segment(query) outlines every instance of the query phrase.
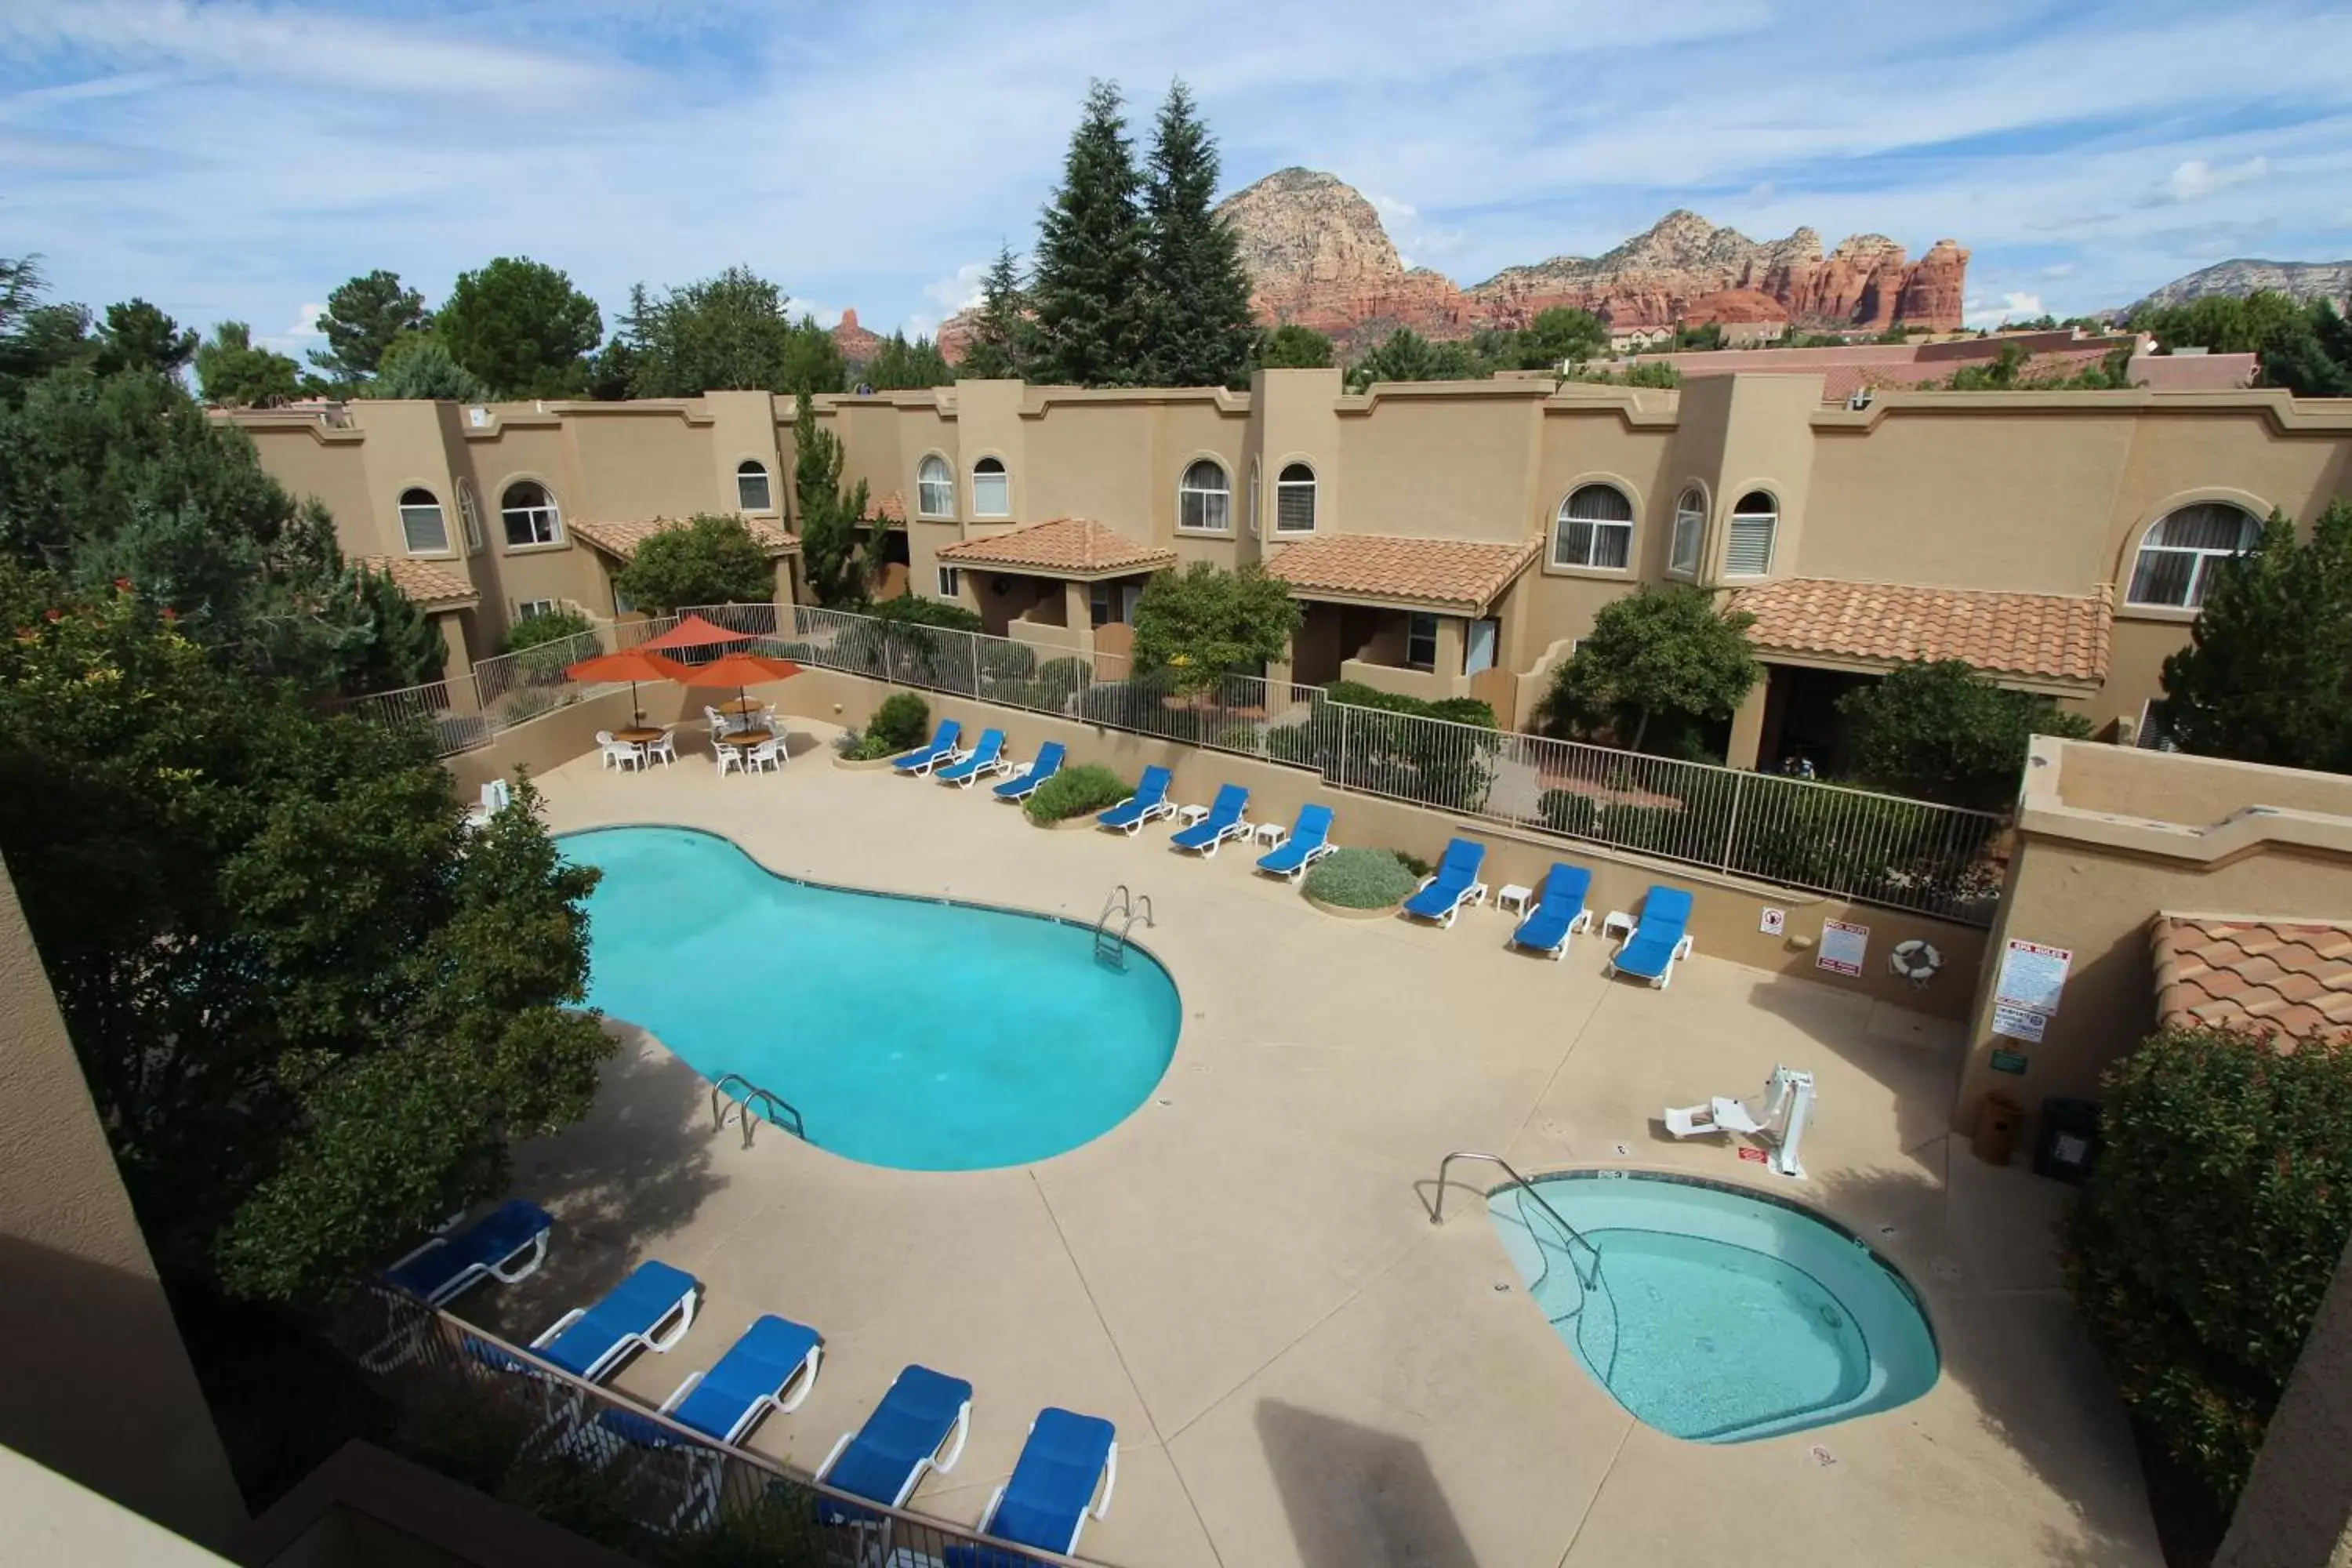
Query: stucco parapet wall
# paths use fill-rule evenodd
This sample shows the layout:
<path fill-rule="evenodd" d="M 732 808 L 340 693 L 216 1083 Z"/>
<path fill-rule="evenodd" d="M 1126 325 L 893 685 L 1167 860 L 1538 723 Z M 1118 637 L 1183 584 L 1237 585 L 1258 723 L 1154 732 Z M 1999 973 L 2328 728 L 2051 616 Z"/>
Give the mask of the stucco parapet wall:
<path fill-rule="evenodd" d="M 2220 391 L 2067 391 L 2032 389 L 2007 392 L 1877 391 L 1866 408 L 1829 407 L 1811 414 L 1811 427 L 1821 431 L 1867 433 L 1895 414 L 2053 415 L 2113 416 L 2118 414 L 2231 415 L 2261 414 L 2273 434 L 2337 438 L 2352 432 L 2352 399 L 2296 399 L 2283 389 L 2259 388 Z"/>
<path fill-rule="evenodd" d="M 317 412 L 290 413 L 273 411 L 215 409 L 206 410 L 207 417 L 215 425 L 232 425 L 247 431 L 300 431 L 308 434 L 320 446 L 362 444 L 365 438 L 365 430 L 351 426 L 331 426 Z"/>
<path fill-rule="evenodd" d="M 623 401 L 564 400 L 520 405 L 458 405 L 466 408 L 485 408 L 488 419 L 479 426 L 467 420 L 461 423 L 461 434 L 468 440 L 494 439 L 502 428 L 560 428 L 565 418 L 614 417 L 674 417 L 689 427 L 709 426 L 717 418 L 701 399 L 634 399 Z"/>
<path fill-rule="evenodd" d="M 2218 819 L 2199 823 L 2171 821 L 2066 802 L 2066 757 L 2095 743 L 2037 735 L 2031 744 L 2016 826 L 2024 837 L 2065 840 L 2212 868 L 2270 847 L 2302 849 L 2352 860 L 2352 814 L 2259 804 L 2259 794 L 2271 779 L 2307 778 L 2294 770 L 2095 748 L 2083 752 L 2104 762 L 2123 756 L 2155 772 L 2181 762 L 2222 768 L 2243 778 L 2245 793 L 2257 798 Z"/>

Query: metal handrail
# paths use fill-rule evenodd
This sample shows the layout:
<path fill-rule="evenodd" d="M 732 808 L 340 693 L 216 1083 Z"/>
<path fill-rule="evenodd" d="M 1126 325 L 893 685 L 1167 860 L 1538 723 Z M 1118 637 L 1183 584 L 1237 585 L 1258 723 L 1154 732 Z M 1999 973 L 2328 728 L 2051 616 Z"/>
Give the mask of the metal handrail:
<path fill-rule="evenodd" d="M 1108 958 L 1123 968 L 1129 935 L 1133 924 L 1139 919 L 1150 929 L 1157 929 L 1150 895 L 1132 895 L 1128 884 L 1118 884 L 1107 898 L 1106 903 L 1094 929 L 1094 946 L 1097 958 Z M 1108 923 L 1114 915 L 1125 916 L 1123 923 L 1115 935 L 1109 931 Z"/>
<path fill-rule="evenodd" d="M 731 1107 L 743 1129 L 743 1148 L 751 1147 L 753 1131 L 751 1110 L 755 1101 L 765 1105 L 763 1119 L 786 1130 L 804 1142 L 808 1141 L 803 1119 L 798 1110 L 773 1091 L 753 1083 L 740 1073 L 730 1071 L 713 1083 L 710 1100 L 714 1116 L 714 1131 L 722 1131 L 728 1123 L 728 1110 Z M 740 1085 L 741 1092 L 730 1097 L 730 1108 L 721 1108 L 720 1098 L 730 1084 Z"/>
<path fill-rule="evenodd" d="M 1431 1224 L 1442 1224 L 1447 1170 L 1457 1158 L 1488 1162 L 1499 1166 L 1513 1182 L 1538 1203 L 1568 1237 L 1582 1245 L 1592 1256 L 1595 1274 L 1590 1279 L 1579 1270 L 1579 1282 L 1589 1289 L 1597 1277 L 1601 1253 L 1597 1246 L 1561 1216 L 1538 1191 L 1535 1184 L 1511 1166 L 1502 1156 L 1487 1152 L 1459 1150 L 1448 1152 L 1441 1161 L 1433 1198 L 1431 1205 Z"/>

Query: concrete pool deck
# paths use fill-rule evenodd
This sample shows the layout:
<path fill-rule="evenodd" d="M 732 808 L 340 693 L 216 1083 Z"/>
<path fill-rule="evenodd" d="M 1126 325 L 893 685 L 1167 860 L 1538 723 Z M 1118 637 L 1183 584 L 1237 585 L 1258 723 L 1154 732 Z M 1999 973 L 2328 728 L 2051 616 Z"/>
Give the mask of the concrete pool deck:
<path fill-rule="evenodd" d="M 1978 1162 L 1947 1127 L 1961 1053 L 1958 1026 L 1697 955 L 1663 993 L 1601 975 L 1602 942 L 1580 937 L 1562 963 L 1507 952 L 1510 917 L 1474 908 L 1451 929 L 1324 917 L 1234 847 L 1205 863 L 1170 849 L 1164 825 L 1138 837 L 1038 831 L 982 791 L 835 769 L 804 721 L 782 775 L 719 778 L 700 756 L 640 777 L 579 758 L 541 779 L 551 827 L 666 822 L 723 833 L 772 869 L 852 886 L 999 902 L 1092 920 L 1115 882 L 1152 895 L 1159 923 L 1145 938 L 1181 987 L 1186 1018 L 1174 1062 L 1150 1103 L 1093 1143 L 1034 1165 L 980 1173 L 915 1173 L 858 1165 L 763 1126 L 751 1150 L 712 1131 L 705 1080 L 632 1027 L 586 1122 L 516 1152 L 515 1188 L 558 1212 L 557 1245 L 538 1278 L 464 1303 L 486 1327 L 527 1336 L 649 1256 L 693 1271 L 707 1287 L 699 1320 L 677 1351 L 637 1359 L 616 1384 L 655 1402 L 766 1310 L 809 1321 L 826 1335 L 824 1375 L 796 1415 L 768 1419 L 750 1446 L 805 1471 L 912 1361 L 975 1384 L 973 1435 L 959 1468 L 924 1482 L 913 1508 L 975 1523 L 1040 1405 L 1057 1404 L 1114 1420 L 1122 1451 L 1116 1506 L 1085 1535 L 1085 1555 L 1118 1565 L 1708 1564 L 1758 1553 L 1804 1564 L 2161 1563 L 2127 1426 L 2063 1293 L 2052 1235 L 2065 1189 Z M 1937 1385 L 1910 1405 L 1816 1430 L 1730 1447 L 1687 1444 L 1640 1425 L 1590 1379 L 1524 1292 L 1478 1198 L 1498 1173 L 1459 1166 L 1442 1227 L 1423 1206 L 1443 1153 L 1491 1149 L 1530 1174 L 1570 1164 L 1690 1170 L 1817 1204 L 1901 1265 L 1926 1301 L 1945 1358 Z M 1672 1143 L 1654 1124 L 1661 1106 L 1756 1090 L 1776 1060 L 1813 1070 L 1820 1089 L 1802 1183 L 1769 1177 L 1721 1143 Z M 786 954 L 771 984 L 781 1027 L 793 1016 Z M 919 985 L 875 952 L 874 986 Z"/>

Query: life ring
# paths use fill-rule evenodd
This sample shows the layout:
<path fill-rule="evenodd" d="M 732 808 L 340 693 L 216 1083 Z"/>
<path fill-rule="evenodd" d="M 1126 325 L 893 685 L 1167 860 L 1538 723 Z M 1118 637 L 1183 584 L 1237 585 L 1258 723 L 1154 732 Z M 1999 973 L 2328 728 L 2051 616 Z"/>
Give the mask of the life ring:
<path fill-rule="evenodd" d="M 1889 967 L 1892 973 L 1907 980 L 1915 986 L 1923 986 L 1942 968 L 1943 957 L 1932 943 L 1921 939 L 1914 939 L 1896 944 L 1889 955 Z"/>

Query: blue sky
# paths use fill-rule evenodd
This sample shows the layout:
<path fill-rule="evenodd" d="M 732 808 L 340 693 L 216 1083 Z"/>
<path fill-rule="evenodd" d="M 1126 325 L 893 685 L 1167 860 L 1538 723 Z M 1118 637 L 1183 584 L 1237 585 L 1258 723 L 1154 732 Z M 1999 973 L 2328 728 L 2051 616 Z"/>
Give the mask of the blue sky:
<path fill-rule="evenodd" d="M 1120 80 L 1143 120 L 1175 74 L 1192 84 L 1223 144 L 1228 189 L 1294 163 L 1334 172 L 1376 201 L 1407 258 L 1473 283 L 1507 265 L 1603 250 L 1678 205 L 1750 234 L 1885 232 L 1916 254 L 1947 235 L 1971 248 L 1971 320 L 2124 304 L 2174 276 L 2231 255 L 2336 260 L 2352 252 L 2352 12 L 2318 4 L 1776 4 L 1769 0 L 1517 0 L 999 4 L 688 4 L 682 0 L 530 0 L 383 5 L 12 0 L 0 13 L 0 254 L 40 253 L 58 294 L 97 304 L 139 293 L 194 325 L 243 318 L 265 342 L 299 352 L 327 290 L 353 273 L 385 266 L 437 300 L 457 270 L 505 253 L 560 265 L 614 317 L 633 281 L 671 285 L 749 264 L 826 321 L 853 305 L 868 326 L 927 330 L 966 300 L 1001 238 L 1025 251 L 1089 77 Z"/>

